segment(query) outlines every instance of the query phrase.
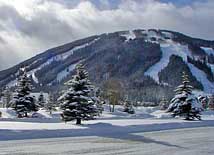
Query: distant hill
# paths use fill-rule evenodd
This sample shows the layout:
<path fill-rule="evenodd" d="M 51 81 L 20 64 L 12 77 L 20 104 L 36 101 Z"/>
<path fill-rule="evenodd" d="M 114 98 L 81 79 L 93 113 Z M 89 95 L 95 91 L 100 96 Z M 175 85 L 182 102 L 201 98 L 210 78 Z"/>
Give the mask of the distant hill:
<path fill-rule="evenodd" d="M 181 82 L 181 74 L 183 70 L 189 75 L 192 85 L 197 89 L 209 93 L 214 93 L 214 41 L 204 40 L 190 37 L 180 33 L 166 30 L 160 30 L 151 29 L 147 30 L 143 30 L 123 31 L 93 36 L 50 49 L 34 57 L 6 70 L 0 71 L 0 86 L 14 86 L 18 75 L 18 68 L 25 66 L 34 84 L 35 90 L 51 90 L 62 89 L 64 82 L 71 78 L 75 67 L 79 63 L 83 63 L 89 72 L 92 82 L 97 85 L 101 86 L 111 78 L 118 79 L 123 86 L 123 89 L 134 99 L 138 100 L 155 101 L 159 100 L 163 96 L 169 97 L 173 94 L 172 89 Z"/>

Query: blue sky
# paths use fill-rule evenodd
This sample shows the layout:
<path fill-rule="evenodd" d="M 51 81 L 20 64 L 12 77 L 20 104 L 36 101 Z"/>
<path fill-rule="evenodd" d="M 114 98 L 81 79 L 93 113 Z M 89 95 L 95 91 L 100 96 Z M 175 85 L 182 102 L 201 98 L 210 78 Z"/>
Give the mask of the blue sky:
<path fill-rule="evenodd" d="M 126 0 L 87 0 L 89 1 L 97 6 L 97 7 L 102 9 L 103 8 L 103 4 L 107 3 L 108 2 L 110 8 L 113 9 L 117 8 L 119 4 L 123 3 L 124 1 L 128 1 Z M 205 3 L 209 0 L 155 0 L 163 3 L 171 3 L 177 6 L 181 6 L 179 7 L 191 5 L 196 2 L 200 2 Z M 82 2 L 83 1 L 85 0 L 55 0 L 59 2 L 59 3 L 63 3 L 69 6 L 75 6 Z M 132 0 L 130 1 L 135 1 L 140 2 L 147 1 L 145 0 Z M 153 0 L 149 0 L 151 1 Z"/>
<path fill-rule="evenodd" d="M 155 28 L 160 29 L 165 29 L 182 32 L 183 33 L 195 37 L 214 40 L 214 33 L 213 29 L 214 21 L 214 0 L 0 0 L 0 54 L 1 52 L 0 59 L 1 64 L 0 69 L 8 67 L 53 47 L 92 35 L 123 30 Z"/>
<path fill-rule="evenodd" d="M 165 3 L 173 3 L 174 5 L 179 6 L 191 5 L 196 2 L 200 2 L 205 3 L 208 1 L 206 0 L 155 0 L 157 1 Z M 110 3 L 112 8 L 116 8 L 120 3 L 123 3 L 121 2 L 125 0 L 89 0 L 93 3 L 99 7 L 102 7 L 102 3 L 108 1 L 109 5 Z M 81 1 L 79 0 L 72 0 L 74 5 L 74 3 L 77 4 Z M 146 1 L 144 0 L 132 0 L 135 1 Z M 65 0 L 63 1 L 72 2 L 69 0 Z"/>
<path fill-rule="evenodd" d="M 170 2 L 178 6 L 190 5 L 195 2 L 197 1 L 198 2 L 202 2 L 206 3 L 207 0 L 160 0 L 161 2 L 168 3 Z"/>

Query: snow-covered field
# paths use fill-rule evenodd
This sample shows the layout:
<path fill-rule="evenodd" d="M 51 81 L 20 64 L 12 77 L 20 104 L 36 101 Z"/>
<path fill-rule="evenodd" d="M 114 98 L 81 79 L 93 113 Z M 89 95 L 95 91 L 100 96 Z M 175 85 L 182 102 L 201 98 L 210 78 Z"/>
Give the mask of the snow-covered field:
<path fill-rule="evenodd" d="M 83 136 L 113 136 L 122 134 L 126 134 L 140 132 L 147 132 L 151 131 L 173 129 L 182 128 L 199 127 L 210 126 L 214 126 L 214 112 L 212 111 L 204 112 L 202 117 L 203 121 L 193 121 L 191 122 L 180 119 L 171 118 L 171 116 L 163 111 L 157 109 L 152 107 L 140 107 L 135 109 L 136 113 L 132 115 L 122 112 L 121 107 L 117 107 L 114 113 L 107 112 L 107 106 L 104 113 L 99 117 L 95 120 L 87 121 L 83 121 L 83 125 L 78 126 L 73 122 L 65 123 L 60 120 L 59 113 L 61 112 L 55 112 L 51 115 L 43 110 L 38 111 L 38 118 L 25 118 L 19 119 L 15 117 L 15 113 L 10 109 L 0 109 L 3 118 L 0 118 L 0 141 L 5 140 L 35 139 L 40 138 L 72 137 Z"/>
<path fill-rule="evenodd" d="M 186 155 L 184 154 L 193 155 L 213 155 L 214 149 L 213 145 L 214 141 L 214 127 L 203 127 L 199 128 L 180 129 L 160 131 L 124 134 L 109 136 L 107 135 L 102 137 L 100 136 L 92 136 L 66 137 L 58 138 L 36 139 L 25 140 L 9 141 L 0 141 L 0 154 L 7 155 L 26 155 L 30 154 L 37 155 L 51 155 L 49 154 L 58 155 L 121 155 L 158 155 L 156 154 L 165 155 Z"/>
<path fill-rule="evenodd" d="M 16 114 L 10 109 L 0 109 L 2 113 L 2 118 L 0 118 L 0 154 L 8 155 L 13 154 L 21 155 L 24 154 L 64 154 L 111 155 L 119 154 L 128 155 L 146 154 L 151 155 L 158 154 L 156 153 L 167 155 L 176 154 L 178 155 L 187 153 L 190 155 L 194 155 L 197 153 L 207 155 L 214 152 L 212 145 L 214 141 L 213 133 L 214 129 L 214 111 L 207 111 L 203 113 L 202 121 L 186 121 L 182 119 L 171 118 L 171 116 L 163 111 L 153 107 L 143 107 L 135 108 L 136 113 L 132 115 L 122 112 L 122 107 L 116 107 L 116 111 L 112 113 L 108 112 L 108 107 L 106 106 L 103 115 L 95 120 L 87 121 L 83 121 L 83 125 L 75 125 L 75 122 L 65 123 L 61 121 L 59 116 L 60 112 L 55 112 L 51 115 L 42 109 L 37 113 L 38 118 L 24 118 L 20 119 L 16 118 Z"/>

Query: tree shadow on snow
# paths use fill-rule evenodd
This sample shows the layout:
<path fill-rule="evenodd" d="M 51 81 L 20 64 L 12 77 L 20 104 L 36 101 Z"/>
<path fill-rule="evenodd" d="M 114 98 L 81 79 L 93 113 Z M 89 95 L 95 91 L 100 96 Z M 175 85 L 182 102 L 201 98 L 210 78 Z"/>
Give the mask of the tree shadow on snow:
<path fill-rule="evenodd" d="M 199 122 L 193 122 L 175 123 L 159 124 L 141 125 L 119 126 L 106 123 L 101 123 L 85 125 L 81 125 L 81 128 L 77 129 L 69 129 L 47 130 L 10 130 L 0 129 L 0 141 L 17 140 L 33 139 L 48 138 L 52 138 L 73 137 L 77 137 L 94 136 L 108 138 L 112 138 L 122 140 L 127 140 L 135 142 L 149 143 L 153 143 L 170 147 L 174 147 L 183 148 L 183 147 L 168 143 L 169 142 L 160 141 L 149 138 L 139 135 L 135 135 L 136 133 L 140 133 L 152 131 L 168 130 L 172 129 L 187 128 L 199 127 L 214 126 L 214 121 L 203 121 Z M 69 125 L 71 124 L 66 124 Z"/>
<path fill-rule="evenodd" d="M 94 136 L 108 138 L 112 138 L 120 140 L 126 140 L 134 142 L 151 143 L 153 143 L 163 145 L 170 147 L 177 147 L 181 148 L 180 146 L 174 145 L 173 145 L 169 143 L 148 138 L 145 137 L 140 135 L 136 135 L 132 134 L 132 131 L 136 131 L 128 128 L 130 127 L 125 127 L 110 125 L 112 124 L 102 123 L 97 123 L 99 124 L 89 125 L 85 125 L 86 129 L 70 129 L 50 130 L 1 130 L 0 128 L 0 141 L 17 140 L 47 138 L 52 138 L 73 137 L 79 137 Z M 136 130 L 140 133 L 142 131 Z"/>
<path fill-rule="evenodd" d="M 15 118 L 17 119 L 9 118 L 2 118 L 1 117 L 0 122 L 21 122 L 36 123 L 60 123 L 63 121 L 59 118 Z"/>

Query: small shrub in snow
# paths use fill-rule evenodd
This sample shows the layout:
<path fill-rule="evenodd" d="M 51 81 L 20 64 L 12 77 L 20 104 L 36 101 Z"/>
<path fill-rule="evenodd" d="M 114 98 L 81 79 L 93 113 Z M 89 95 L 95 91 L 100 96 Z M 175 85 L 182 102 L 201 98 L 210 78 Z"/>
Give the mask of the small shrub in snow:
<path fill-rule="evenodd" d="M 166 110 L 169 106 L 169 101 L 164 97 L 163 97 L 159 105 L 160 109 L 162 110 Z"/>
<path fill-rule="evenodd" d="M 198 99 L 201 104 L 203 108 L 204 109 L 208 109 L 208 100 L 207 96 L 200 96 L 202 95 L 198 96 Z"/>
<path fill-rule="evenodd" d="M 135 112 L 133 105 L 130 101 L 126 100 L 124 104 L 124 112 L 126 112 L 130 114 L 134 114 Z"/>
<path fill-rule="evenodd" d="M 202 109 L 202 108 L 195 96 L 192 93 L 193 86 L 189 85 L 188 75 L 183 72 L 183 77 L 182 75 L 183 80 L 182 81 L 182 85 L 178 86 L 175 90 L 176 93 L 175 97 L 171 100 L 171 103 L 168 109 L 168 112 L 172 112 L 174 117 L 176 116 L 180 116 L 185 117 L 186 120 L 191 120 L 195 118 L 200 119 L 201 119 L 200 113 Z"/>

